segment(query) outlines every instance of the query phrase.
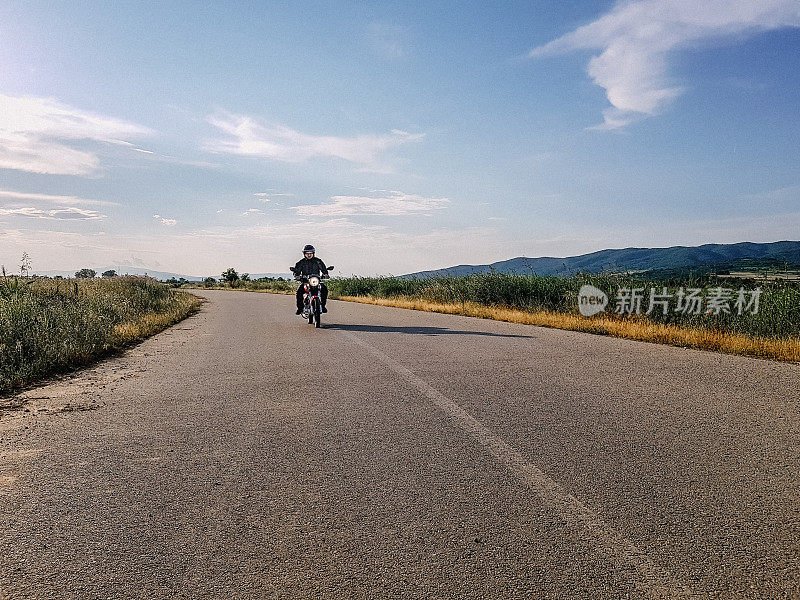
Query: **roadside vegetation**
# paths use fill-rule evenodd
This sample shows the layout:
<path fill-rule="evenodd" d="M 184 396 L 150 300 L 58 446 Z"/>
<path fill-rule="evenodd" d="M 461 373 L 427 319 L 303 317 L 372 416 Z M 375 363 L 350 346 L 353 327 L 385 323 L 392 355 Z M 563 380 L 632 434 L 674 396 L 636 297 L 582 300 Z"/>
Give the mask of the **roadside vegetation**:
<path fill-rule="evenodd" d="M 632 339 L 790 361 L 800 361 L 800 284 L 790 281 L 764 283 L 750 279 L 734 280 L 713 275 L 695 276 L 674 276 L 663 279 L 652 279 L 643 274 L 581 274 L 566 278 L 510 275 L 492 273 L 460 277 L 446 277 L 433 279 L 371 278 L 338 278 L 331 283 L 332 296 L 342 299 L 415 309 L 458 314 L 617 336 Z M 725 309 L 714 310 L 709 304 L 711 294 L 707 294 L 698 311 L 677 311 L 677 296 L 681 288 L 687 294 L 692 290 L 731 290 Z M 583 285 L 591 285 L 605 292 L 609 302 L 606 310 L 593 317 L 583 317 L 578 311 L 578 292 Z M 643 289 L 640 312 L 615 312 L 620 290 Z M 650 289 L 665 295 L 666 315 L 661 304 L 648 315 Z M 758 294 L 757 312 L 752 305 L 739 311 L 735 303 L 740 292 L 747 303 Z"/>
<path fill-rule="evenodd" d="M 0 282 L 0 393 L 6 393 L 47 376 L 83 365 L 105 354 L 152 335 L 198 310 L 201 300 L 190 293 L 174 290 L 152 279 L 139 277 L 120 277 L 61 279 L 36 278 L 8 276 L 3 272 Z"/>
<path fill-rule="evenodd" d="M 169 279 L 164 282 L 174 288 L 193 289 L 225 289 L 290 294 L 294 294 L 297 288 L 297 283 L 292 279 L 274 278 L 268 277 L 252 280 L 247 272 L 240 274 L 233 268 L 227 268 L 219 278 L 208 277 L 201 282 L 189 282 L 184 279 Z"/>
<path fill-rule="evenodd" d="M 641 276 L 606 273 L 595 275 L 583 274 L 565 278 L 495 274 L 484 274 L 460 277 L 427 279 L 375 278 L 339 278 L 332 281 L 330 287 L 338 296 L 415 299 L 437 304 L 454 304 L 473 303 L 496 308 L 508 308 L 530 312 L 544 311 L 578 316 L 578 291 L 584 285 L 591 285 L 603 291 L 609 299 L 606 314 L 613 313 L 619 289 L 644 289 L 640 314 L 620 315 L 619 319 L 638 320 L 645 319 L 650 322 L 755 336 L 782 338 L 800 335 L 800 286 L 792 282 L 783 282 L 761 285 L 750 280 L 734 281 L 729 279 L 721 280 L 713 276 L 656 280 Z M 709 290 L 719 288 L 733 290 L 733 301 L 740 288 L 744 288 L 748 299 L 751 292 L 760 287 L 758 311 L 753 315 L 749 310 L 739 314 L 731 301 L 728 312 L 707 312 L 704 306 L 698 315 L 693 312 L 676 312 L 675 298 L 671 298 L 666 315 L 660 305 L 647 316 L 650 289 L 655 289 L 659 295 L 665 289 L 674 295 L 681 287 L 686 291 L 692 289 Z"/>

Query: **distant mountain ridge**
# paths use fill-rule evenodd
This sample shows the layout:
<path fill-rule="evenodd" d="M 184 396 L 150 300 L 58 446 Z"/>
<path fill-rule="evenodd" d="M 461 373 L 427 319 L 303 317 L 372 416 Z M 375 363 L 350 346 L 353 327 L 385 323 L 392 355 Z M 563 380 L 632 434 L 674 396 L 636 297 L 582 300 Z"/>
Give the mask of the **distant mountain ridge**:
<path fill-rule="evenodd" d="M 581 255 L 561 258 L 551 257 L 530 258 L 519 257 L 484 265 L 462 265 L 407 274 L 401 277 L 432 278 L 446 276 L 457 276 L 493 272 L 509 274 L 535 274 L 543 276 L 567 276 L 580 272 L 596 273 L 602 271 L 642 271 L 699 268 L 748 259 L 762 260 L 766 259 L 800 265 L 800 241 L 780 241 L 771 243 L 760 243 L 744 242 L 732 244 L 708 244 L 697 246 L 676 246 L 664 248 L 640 248 L 608 249 Z"/>

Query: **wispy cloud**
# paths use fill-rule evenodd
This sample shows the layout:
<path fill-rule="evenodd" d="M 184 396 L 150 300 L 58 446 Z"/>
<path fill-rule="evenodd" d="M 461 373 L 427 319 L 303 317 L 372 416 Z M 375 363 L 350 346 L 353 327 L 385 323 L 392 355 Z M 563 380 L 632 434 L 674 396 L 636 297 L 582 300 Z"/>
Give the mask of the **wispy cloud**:
<path fill-rule="evenodd" d="M 743 196 L 743 198 L 764 202 L 788 201 L 797 202 L 800 198 L 800 185 L 794 185 L 756 194 L 748 194 Z"/>
<path fill-rule="evenodd" d="M 264 214 L 263 211 L 257 208 L 250 208 L 242 213 L 242 216 L 246 216 Z"/>
<path fill-rule="evenodd" d="M 206 149 L 213 152 L 257 157 L 291 163 L 301 163 L 313 158 L 338 158 L 355 164 L 371 166 L 380 164 L 383 153 L 388 149 L 405 143 L 422 139 L 425 134 L 415 134 L 393 129 L 389 135 L 366 135 L 351 137 L 319 136 L 303 133 L 286 126 L 277 124 L 263 125 L 251 117 L 224 113 L 219 113 L 208 117 L 207 121 L 227 135 L 223 139 L 212 140 L 206 144 Z"/>
<path fill-rule="evenodd" d="M 15 97 L 0 95 L 0 169 L 12 169 L 38 173 L 80 175 L 92 175 L 99 167 L 99 157 L 92 152 L 70 147 L 65 141 L 87 140 L 115 144 L 130 145 L 122 138 L 139 136 L 152 133 L 149 129 L 132 123 L 83 111 L 63 104 L 54 99 L 35 97 Z"/>
<path fill-rule="evenodd" d="M 98 220 L 107 218 L 107 216 L 93 210 L 70 207 L 59 209 L 45 210 L 33 207 L 0 207 L 0 216 L 20 216 L 38 219 L 70 221 L 79 220 Z"/>
<path fill-rule="evenodd" d="M 158 214 L 153 214 L 153 218 L 158 221 L 164 225 L 169 227 L 177 225 L 177 220 L 163 217 Z"/>
<path fill-rule="evenodd" d="M 303 205 L 291 207 L 301 216 L 327 216 L 378 215 L 397 216 L 410 214 L 429 213 L 434 210 L 445 208 L 451 202 L 446 198 L 428 198 L 413 194 L 407 194 L 400 191 L 378 191 L 372 196 L 332 196 L 330 203 L 315 205 Z"/>
<path fill-rule="evenodd" d="M 604 111 L 604 123 L 596 129 L 617 129 L 643 117 L 656 114 L 684 91 L 683 87 L 668 83 L 667 71 L 670 54 L 674 51 L 710 41 L 718 42 L 774 29 L 800 26 L 800 7 L 796 0 L 669 0 L 645 0 L 636 2 L 618 2 L 612 10 L 595 21 L 531 51 L 528 55 L 533 58 L 582 50 L 602 50 L 589 61 L 588 73 L 595 83 L 605 89 L 607 97 L 612 106 Z"/>
<path fill-rule="evenodd" d="M 159 162 L 183 166 L 196 167 L 206 169 L 220 169 L 224 165 L 207 161 L 193 160 L 184 159 L 169 155 L 153 154 L 151 158 Z"/>
<path fill-rule="evenodd" d="M 373 51 L 382 56 L 392 59 L 401 59 L 407 56 L 409 49 L 409 45 L 407 41 L 408 33 L 406 27 L 379 22 L 374 22 L 367 27 L 366 38 Z"/>
<path fill-rule="evenodd" d="M 261 192 L 259 193 L 255 193 L 252 195 L 260 201 L 266 203 L 270 202 L 277 198 L 286 197 L 293 197 L 295 194 L 287 193 L 265 192 Z"/>
<path fill-rule="evenodd" d="M 56 195 L 33 193 L 29 193 L 0 189 L 0 198 L 8 198 L 26 201 L 39 201 L 53 204 L 64 205 L 72 205 L 76 204 L 80 205 L 101 206 L 120 206 L 117 202 L 101 201 L 65 195 Z"/>

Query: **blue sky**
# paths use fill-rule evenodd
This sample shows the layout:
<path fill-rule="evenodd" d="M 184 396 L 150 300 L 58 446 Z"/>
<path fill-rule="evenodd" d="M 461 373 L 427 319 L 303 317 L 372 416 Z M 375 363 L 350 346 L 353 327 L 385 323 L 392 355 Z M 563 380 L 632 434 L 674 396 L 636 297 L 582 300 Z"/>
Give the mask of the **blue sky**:
<path fill-rule="evenodd" d="M 26 250 L 37 270 L 133 265 L 194 275 L 214 274 L 229 266 L 248 272 L 282 272 L 299 257 L 302 245 L 314 242 L 321 257 L 346 273 L 385 274 L 524 256 L 573 255 L 605 248 L 796 239 L 800 226 L 800 110 L 800 3 L 796 0 L 726 1 L 646 0 L 637 2 L 375 3 L 173 3 L 21 2 L 0 4 L 0 261 L 13 270 Z"/>

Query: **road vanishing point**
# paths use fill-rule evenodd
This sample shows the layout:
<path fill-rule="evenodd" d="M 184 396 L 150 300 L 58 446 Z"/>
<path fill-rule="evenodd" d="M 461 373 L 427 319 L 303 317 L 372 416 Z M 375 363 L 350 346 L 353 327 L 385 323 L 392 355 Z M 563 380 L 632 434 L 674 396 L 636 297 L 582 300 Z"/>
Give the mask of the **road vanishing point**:
<path fill-rule="evenodd" d="M 800 598 L 800 366 L 565 331 L 464 317 L 332 301 L 319 330 L 294 315 L 294 296 L 205 290 L 203 311 L 126 352 L 73 375 L 25 392 L 26 406 L 0 416 L 0 599 L 445 599 Z"/>

